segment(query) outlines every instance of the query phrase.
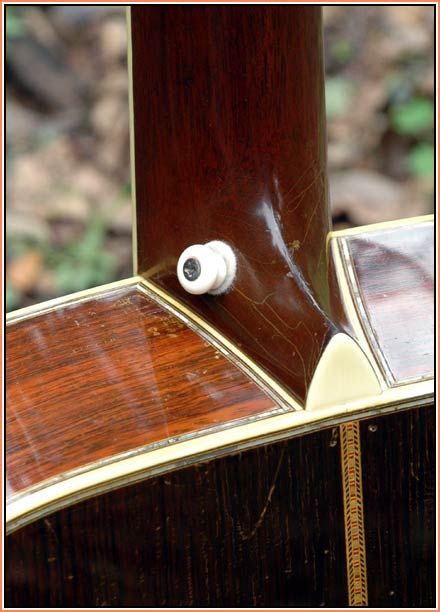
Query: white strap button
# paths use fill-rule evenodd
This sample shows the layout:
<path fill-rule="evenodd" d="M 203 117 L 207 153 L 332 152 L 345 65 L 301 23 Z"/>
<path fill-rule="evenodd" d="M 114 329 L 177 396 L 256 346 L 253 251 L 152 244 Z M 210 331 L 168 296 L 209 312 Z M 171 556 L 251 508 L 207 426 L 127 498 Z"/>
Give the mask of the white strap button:
<path fill-rule="evenodd" d="M 198 244 L 190 246 L 184 250 L 179 258 L 177 266 L 177 275 L 180 283 L 187 292 L 198 295 L 206 293 L 217 295 L 224 293 L 230 288 L 235 277 L 236 271 L 236 259 L 233 251 L 227 244 L 221 241 L 212 241 L 203 245 Z"/>

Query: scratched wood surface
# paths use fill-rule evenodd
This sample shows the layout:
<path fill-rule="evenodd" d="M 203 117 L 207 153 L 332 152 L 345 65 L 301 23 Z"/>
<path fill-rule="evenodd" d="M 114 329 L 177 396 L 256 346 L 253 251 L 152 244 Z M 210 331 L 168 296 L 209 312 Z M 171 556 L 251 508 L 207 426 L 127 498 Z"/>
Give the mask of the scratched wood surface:
<path fill-rule="evenodd" d="M 365 531 L 370 605 L 385 608 L 391 607 L 414 608 L 431 607 L 435 605 L 436 591 L 436 414 L 435 406 L 376 418 L 361 423 L 361 439 L 363 470 Z"/>
<path fill-rule="evenodd" d="M 297 439 L 251 450 L 158 477 L 78 504 L 21 529 L 7 537 L 6 604 L 12 606 L 85 606 L 171 606 L 248 607 L 261 606 L 347 606 L 340 465 L 337 429 L 323 431 Z"/>
<path fill-rule="evenodd" d="M 274 407 L 273 402 L 232 364 L 188 328 L 131 286 L 10 325 L 6 335 L 7 427 L 6 458 L 8 493 L 14 493 L 65 471 L 139 447 L 268 411 Z"/>
<path fill-rule="evenodd" d="M 356 279 L 360 319 L 379 361 L 392 385 L 432 377 L 434 373 L 434 226 L 431 221 L 392 229 L 380 230 L 346 238 L 351 260 L 348 264 L 353 267 Z"/>
<path fill-rule="evenodd" d="M 332 310 L 339 307 L 330 299 L 326 262 L 326 238 L 330 225 L 327 191 L 321 9 L 317 6 L 226 5 L 160 6 L 132 6 L 132 40 L 138 272 L 152 277 L 155 281 L 208 320 L 288 388 L 300 401 L 304 400 L 314 369 L 329 339 L 340 327 Z M 237 280 L 229 293 L 221 296 L 190 296 L 179 286 L 175 271 L 178 256 L 187 246 L 215 239 L 225 240 L 236 252 L 238 263 Z"/>

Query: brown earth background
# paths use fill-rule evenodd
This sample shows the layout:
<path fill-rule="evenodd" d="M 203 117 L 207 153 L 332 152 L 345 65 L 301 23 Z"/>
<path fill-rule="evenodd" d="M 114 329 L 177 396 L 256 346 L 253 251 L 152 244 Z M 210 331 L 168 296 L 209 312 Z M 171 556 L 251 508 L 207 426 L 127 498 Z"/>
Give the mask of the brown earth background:
<path fill-rule="evenodd" d="M 124 8 L 98 6 L 32 6 L 6 6 L 6 309 L 10 310 L 131 275 L 131 221 L 126 20 Z M 341 228 L 433 212 L 434 152 L 434 7 L 408 4 L 404 6 L 324 6 L 328 140 L 331 203 L 335 228 Z"/>

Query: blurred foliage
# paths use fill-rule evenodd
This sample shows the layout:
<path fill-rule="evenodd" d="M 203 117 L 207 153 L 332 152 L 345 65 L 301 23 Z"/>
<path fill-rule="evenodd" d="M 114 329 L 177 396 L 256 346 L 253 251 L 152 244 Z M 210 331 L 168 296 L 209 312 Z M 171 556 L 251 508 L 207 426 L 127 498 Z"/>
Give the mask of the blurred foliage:
<path fill-rule="evenodd" d="M 89 288 L 110 282 L 114 279 L 117 266 L 116 258 L 110 253 L 105 251 L 105 242 L 108 225 L 102 218 L 91 218 L 81 240 L 71 242 L 65 245 L 64 249 L 60 251 L 46 247 L 46 260 L 49 266 L 54 270 L 56 287 L 60 295 Z"/>
<path fill-rule="evenodd" d="M 396 132 L 403 135 L 418 136 L 424 132 L 431 131 L 434 124 L 434 106 L 432 100 L 416 97 L 403 104 L 398 104 L 392 107 L 391 112 L 391 123 Z"/>
<path fill-rule="evenodd" d="M 326 106 L 327 116 L 329 120 L 343 116 L 351 106 L 354 89 L 353 85 L 348 78 L 334 76 L 336 77 L 327 77 L 325 85 Z"/>
<path fill-rule="evenodd" d="M 391 124 L 397 133 L 404 136 L 412 137 L 415 142 L 411 147 L 406 156 L 408 169 L 413 175 L 430 178 L 434 176 L 434 148 L 433 139 L 434 117 L 434 105 L 432 100 L 425 98 L 415 97 L 404 103 L 394 105 L 391 109 Z"/>
<path fill-rule="evenodd" d="M 353 54 L 353 48 L 352 43 L 348 40 L 344 38 L 340 38 L 333 42 L 330 46 L 330 52 L 334 60 L 340 64 L 344 64 L 349 61 Z"/>
<path fill-rule="evenodd" d="M 7 313 L 19 307 L 22 298 L 21 293 L 16 290 L 13 286 L 7 284 L 6 288 L 5 301 L 5 309 Z"/>
<path fill-rule="evenodd" d="M 408 154 L 407 161 L 410 172 L 416 175 L 432 179 L 434 172 L 434 163 L 435 159 L 434 150 L 434 146 L 425 142 L 422 142 L 413 147 L 411 151 Z"/>
<path fill-rule="evenodd" d="M 110 223 L 101 217 L 95 216 L 90 219 L 86 228 L 79 240 L 73 240 L 65 243 L 61 249 L 56 247 L 46 240 L 37 241 L 32 239 L 8 237 L 6 246 L 8 258 L 16 261 L 27 253 L 36 251 L 42 255 L 44 268 L 53 274 L 56 293 L 62 295 L 90 288 L 113 281 L 116 275 L 118 262 L 116 257 L 106 249 L 106 238 Z M 22 298 L 22 293 L 9 282 L 7 287 L 6 298 L 6 312 L 18 307 Z"/>
<path fill-rule="evenodd" d="M 5 28 L 6 38 L 12 38 L 24 35 L 26 32 L 26 27 L 16 7 L 8 5 L 5 9 Z"/>

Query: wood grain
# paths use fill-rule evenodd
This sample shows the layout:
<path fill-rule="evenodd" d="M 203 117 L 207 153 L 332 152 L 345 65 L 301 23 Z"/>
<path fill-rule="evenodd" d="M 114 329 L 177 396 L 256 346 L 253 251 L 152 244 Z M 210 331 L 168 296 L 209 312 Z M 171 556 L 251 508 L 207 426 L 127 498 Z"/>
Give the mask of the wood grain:
<path fill-rule="evenodd" d="M 359 316 L 380 364 L 392 385 L 432 377 L 434 372 L 434 224 L 426 222 L 397 228 L 371 232 L 346 238 L 352 266 L 356 275 L 357 285 L 354 293 L 358 296 Z"/>
<path fill-rule="evenodd" d="M 14 493 L 66 471 L 140 447 L 211 427 L 222 426 L 234 420 L 260 414 L 274 408 L 273 402 L 232 364 L 174 317 L 149 300 L 133 286 L 71 305 L 8 326 L 6 335 L 7 423 L 6 457 L 8 494 Z"/>
<path fill-rule="evenodd" d="M 132 6 L 132 40 L 138 272 L 149 277 L 200 314 L 290 390 L 297 399 L 303 401 L 317 363 L 329 339 L 339 329 L 330 298 L 326 256 L 326 238 L 330 225 L 327 195 L 323 69 L 320 6 L 225 5 L 164 6 Z M 238 259 L 237 279 L 231 291 L 223 296 L 190 296 L 177 283 L 175 268 L 180 253 L 189 245 L 216 239 L 224 240 L 233 247 Z"/>
<path fill-rule="evenodd" d="M 12 606 L 59 606 L 92 607 L 97 606 L 210 607 L 347 606 L 343 515 L 339 463 L 338 429 L 324 431 L 193 466 L 82 502 L 19 530 L 7 537 L 6 604 Z"/>
<path fill-rule="evenodd" d="M 435 464 L 436 428 L 435 408 L 433 406 L 382 417 L 361 423 L 361 435 L 364 493 L 364 505 L 369 593 L 369 605 L 373 607 L 393 607 L 416 608 L 431 607 L 435 605 L 436 591 L 436 472 Z"/>

